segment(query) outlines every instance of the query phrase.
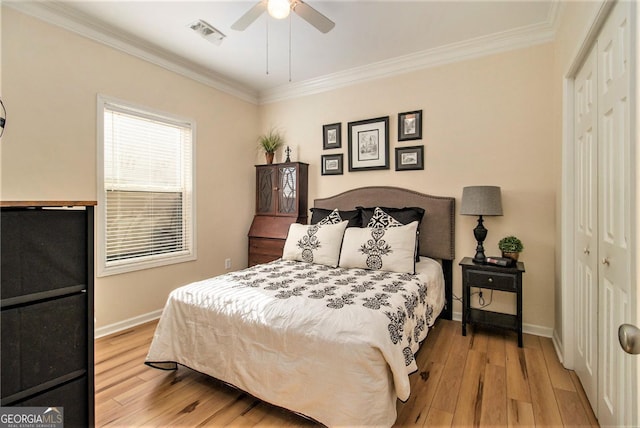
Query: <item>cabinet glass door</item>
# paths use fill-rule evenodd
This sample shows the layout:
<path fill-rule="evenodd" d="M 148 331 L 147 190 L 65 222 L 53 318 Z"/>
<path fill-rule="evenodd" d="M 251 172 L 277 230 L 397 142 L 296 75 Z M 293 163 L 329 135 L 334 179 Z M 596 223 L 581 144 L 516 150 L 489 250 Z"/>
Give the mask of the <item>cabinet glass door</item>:
<path fill-rule="evenodd" d="M 257 173 L 258 186 L 257 193 L 257 213 L 263 214 L 274 213 L 275 211 L 275 199 L 273 193 L 276 186 L 273 168 L 258 168 Z"/>
<path fill-rule="evenodd" d="M 296 168 L 292 166 L 284 166 L 279 168 L 278 205 L 278 214 L 295 214 L 297 210 L 296 191 Z"/>

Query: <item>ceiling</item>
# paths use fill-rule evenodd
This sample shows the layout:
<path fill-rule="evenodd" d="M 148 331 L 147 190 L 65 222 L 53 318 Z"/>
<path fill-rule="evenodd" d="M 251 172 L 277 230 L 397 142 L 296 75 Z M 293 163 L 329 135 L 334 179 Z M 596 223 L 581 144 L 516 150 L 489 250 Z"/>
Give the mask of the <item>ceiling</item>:
<path fill-rule="evenodd" d="M 285 97 L 292 91 L 318 91 L 325 85 L 342 85 L 354 80 L 372 78 L 441 63 L 552 40 L 558 2 L 554 1 L 469 1 L 383 1 L 367 0 L 345 1 L 307 0 L 308 4 L 335 22 L 335 28 L 324 35 L 294 13 L 284 20 L 276 20 L 265 13 L 244 31 L 231 30 L 231 25 L 254 5 L 257 1 L 86 1 L 7 2 L 10 6 L 52 22 L 196 78 L 256 101 Z M 214 45 L 191 30 L 189 24 L 200 18 L 227 36 L 219 46 Z M 289 28 L 291 36 L 291 62 L 289 62 Z"/>

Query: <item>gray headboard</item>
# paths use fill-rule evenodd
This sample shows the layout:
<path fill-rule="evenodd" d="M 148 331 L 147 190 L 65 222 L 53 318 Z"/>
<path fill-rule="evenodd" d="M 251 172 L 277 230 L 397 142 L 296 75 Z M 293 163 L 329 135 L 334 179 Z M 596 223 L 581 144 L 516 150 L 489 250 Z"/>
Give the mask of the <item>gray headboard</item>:
<path fill-rule="evenodd" d="M 379 186 L 377 187 L 366 187 L 350 190 L 331 197 L 314 200 L 314 207 L 328 209 L 353 210 L 356 206 L 370 207 L 381 206 L 402 208 L 416 206 L 425 209 L 425 214 L 420 227 L 420 254 L 435 259 L 451 260 L 455 259 L 455 198 L 433 196 L 405 189 L 394 187 Z"/>

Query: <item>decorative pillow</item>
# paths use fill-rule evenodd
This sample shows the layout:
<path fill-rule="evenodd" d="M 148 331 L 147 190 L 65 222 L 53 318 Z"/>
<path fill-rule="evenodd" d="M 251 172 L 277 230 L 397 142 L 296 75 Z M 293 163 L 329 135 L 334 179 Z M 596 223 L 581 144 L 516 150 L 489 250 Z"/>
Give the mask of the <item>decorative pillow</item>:
<path fill-rule="evenodd" d="M 335 209 L 328 215 L 315 224 L 321 225 L 328 224 L 335 224 L 339 223 L 343 221 L 337 209 Z"/>
<path fill-rule="evenodd" d="M 363 219 L 370 218 L 365 224 L 369 227 L 395 227 L 399 225 L 403 225 L 408 224 L 414 221 L 418 221 L 418 227 L 415 252 L 415 258 L 416 262 L 420 262 L 419 231 L 419 226 L 425 213 L 424 209 L 417 207 L 393 208 L 384 207 L 366 208 L 359 207 L 362 214 Z"/>
<path fill-rule="evenodd" d="M 395 219 L 390 215 L 385 212 L 378 207 L 376 207 L 373 214 L 366 227 L 376 228 L 380 228 L 396 227 L 404 225 Z"/>
<path fill-rule="evenodd" d="M 304 262 L 327 265 L 333 267 L 338 265 L 343 236 L 348 222 L 343 221 L 336 224 L 326 224 L 304 225 L 296 223 L 291 224 L 289 230 L 287 238 L 285 242 L 282 259 L 287 260 L 304 261 Z"/>
<path fill-rule="evenodd" d="M 311 219 L 310 224 L 316 224 L 323 220 L 330 215 L 337 211 L 342 221 L 343 220 L 348 220 L 348 227 L 362 227 L 361 219 L 361 215 L 359 210 L 344 211 L 336 210 L 332 210 L 320 208 L 311 208 L 312 215 Z"/>
<path fill-rule="evenodd" d="M 416 246 L 418 222 L 416 221 L 406 225 L 388 228 L 349 228 L 345 231 L 339 266 L 345 268 L 358 268 L 415 274 L 415 250 Z"/>
<path fill-rule="evenodd" d="M 425 212 L 424 208 L 416 207 L 392 208 L 386 207 L 357 207 L 361 214 L 361 220 L 363 225 L 368 225 L 374 213 L 376 208 L 380 209 L 391 216 L 396 220 L 405 225 L 415 221 L 421 222 L 424 216 Z"/>

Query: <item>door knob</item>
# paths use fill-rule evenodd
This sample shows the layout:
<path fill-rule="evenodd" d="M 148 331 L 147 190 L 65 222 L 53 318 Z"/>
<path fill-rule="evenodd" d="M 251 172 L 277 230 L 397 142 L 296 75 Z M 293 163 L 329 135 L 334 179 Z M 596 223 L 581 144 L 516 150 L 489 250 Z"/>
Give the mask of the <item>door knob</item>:
<path fill-rule="evenodd" d="M 624 351 L 630 354 L 640 354 L 640 329 L 634 325 L 628 324 L 622 324 L 619 328 L 618 332 L 619 340 L 621 346 Z"/>

